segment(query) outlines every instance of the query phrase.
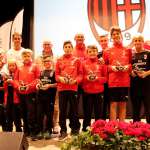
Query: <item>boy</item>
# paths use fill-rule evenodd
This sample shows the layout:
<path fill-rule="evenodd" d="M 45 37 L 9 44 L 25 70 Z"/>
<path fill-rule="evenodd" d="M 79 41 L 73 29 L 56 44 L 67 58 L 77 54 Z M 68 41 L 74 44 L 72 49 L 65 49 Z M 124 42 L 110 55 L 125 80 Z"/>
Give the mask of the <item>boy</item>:
<path fill-rule="evenodd" d="M 146 116 L 146 118 L 147 123 L 150 123 L 150 96 L 149 92 L 150 86 L 150 52 L 145 49 L 144 46 L 144 40 L 143 36 L 139 35 L 133 37 L 133 42 L 135 49 L 135 54 L 133 55 L 132 64 L 133 69 L 131 75 L 132 75 L 131 82 L 131 98 L 133 113 L 133 122 L 140 121 L 140 112 L 142 104 L 143 102 Z"/>
<path fill-rule="evenodd" d="M 79 134 L 80 124 L 78 117 L 78 109 L 77 92 L 77 88 L 82 79 L 82 72 L 83 74 L 81 63 L 77 58 L 72 55 L 73 47 L 71 41 L 65 41 L 63 46 L 64 52 L 65 53 L 61 58 L 57 60 L 56 67 L 56 76 L 57 86 L 59 94 L 59 108 L 60 112 L 59 119 L 60 129 L 61 127 L 60 134 L 61 132 L 59 139 L 62 140 L 66 138 L 67 136 L 67 129 L 66 125 L 67 111 L 68 101 L 70 105 L 69 118 L 70 122 L 71 134 Z"/>
<path fill-rule="evenodd" d="M 56 92 L 57 89 L 56 88 L 55 74 L 54 72 L 52 59 L 49 57 L 47 57 L 43 59 L 44 69 L 40 74 L 40 83 L 38 84 L 37 85 L 38 92 L 37 97 L 38 95 L 37 104 L 37 114 L 39 129 L 39 133 L 37 136 L 38 139 L 40 139 L 44 136 L 45 139 L 47 139 L 51 138 L 52 131 L 53 125 L 53 118 L 54 108 Z M 45 114 L 47 118 L 46 123 L 46 128 L 43 135 L 43 124 L 44 116 Z"/>
<path fill-rule="evenodd" d="M 23 50 L 22 55 L 23 64 L 18 70 L 16 74 L 14 79 L 17 81 L 17 84 L 20 96 L 21 105 L 23 121 L 24 128 L 23 128 L 26 135 L 30 135 L 34 141 L 35 138 L 37 126 L 36 121 L 36 85 L 39 78 L 40 72 L 39 68 L 35 65 L 32 62 L 32 50 L 28 49 L 24 49 L 26 50 Z"/>
<path fill-rule="evenodd" d="M 86 128 L 91 125 L 91 120 L 93 108 L 94 106 L 94 110 L 95 120 L 102 118 L 103 104 L 102 94 L 104 90 L 104 84 L 106 81 L 106 69 L 104 65 L 100 64 L 100 63 L 97 57 L 98 52 L 98 48 L 94 45 L 89 45 L 87 48 L 87 53 L 88 57 L 87 58 L 83 63 L 83 80 L 82 84 L 84 92 L 83 107 L 84 116 L 83 125 L 83 131 L 86 131 Z"/>
<path fill-rule="evenodd" d="M 122 43 L 122 39 L 121 30 L 119 27 L 115 26 L 113 26 L 110 31 L 110 35 L 113 41 L 113 45 L 110 49 L 109 47 L 108 53 L 105 54 L 104 58 L 105 62 L 108 66 L 108 82 L 110 98 L 110 120 L 116 120 L 117 118 L 117 106 L 119 107 L 118 112 L 119 117 L 119 121 L 124 121 L 126 117 L 126 104 L 128 93 L 128 89 L 130 85 L 130 76 L 129 76 L 131 68 L 131 51 L 123 46 Z"/>

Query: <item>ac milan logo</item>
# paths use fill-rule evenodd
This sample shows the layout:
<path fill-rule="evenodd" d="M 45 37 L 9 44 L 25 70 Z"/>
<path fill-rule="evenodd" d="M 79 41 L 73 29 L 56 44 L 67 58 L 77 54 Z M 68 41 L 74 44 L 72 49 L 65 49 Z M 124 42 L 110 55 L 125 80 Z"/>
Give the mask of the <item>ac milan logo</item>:
<path fill-rule="evenodd" d="M 98 41 L 98 36 L 102 34 L 107 34 L 112 26 L 116 25 L 120 27 L 126 38 L 126 40 L 130 40 L 130 37 L 129 37 L 133 32 L 138 33 L 136 32 L 142 33 L 144 27 L 145 19 L 145 0 L 136 0 L 133 4 L 132 0 L 121 0 L 123 1 L 115 0 L 88 0 L 88 14 L 90 26 L 93 33 L 97 41 Z"/>

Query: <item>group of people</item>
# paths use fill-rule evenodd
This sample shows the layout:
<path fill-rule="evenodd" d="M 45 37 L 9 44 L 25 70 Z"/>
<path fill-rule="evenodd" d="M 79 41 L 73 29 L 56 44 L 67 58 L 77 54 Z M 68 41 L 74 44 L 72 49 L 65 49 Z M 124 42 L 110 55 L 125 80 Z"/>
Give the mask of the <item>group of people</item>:
<path fill-rule="evenodd" d="M 83 120 L 82 131 L 86 131 L 89 125 L 90 127 L 93 110 L 94 108 L 94 116 L 95 120 L 102 119 L 107 119 L 107 112 L 109 112 L 109 119 L 114 120 L 125 121 L 126 115 L 126 106 L 128 98 L 130 97 L 132 103 L 133 121 L 140 121 L 140 110 L 143 102 L 145 111 L 146 119 L 147 123 L 150 123 L 150 95 L 148 90 L 150 89 L 150 52 L 144 48 L 144 37 L 141 35 L 137 35 L 132 38 L 134 48 L 128 48 L 123 45 L 123 40 L 121 30 L 118 26 L 113 26 L 110 31 L 110 36 L 113 44 L 110 48 L 109 43 L 108 35 L 103 35 L 99 37 L 99 43 L 102 49 L 101 53 L 98 51 L 98 47 L 95 45 L 84 45 L 84 34 L 76 34 L 75 37 L 76 45 L 74 47 L 71 41 L 64 41 L 63 46 L 64 54 L 56 60 L 53 55 L 52 48 L 52 44 L 48 41 L 44 41 L 42 55 L 34 60 L 32 56 L 32 50 L 23 48 L 21 46 L 21 35 L 17 33 L 13 33 L 13 40 L 14 46 L 12 49 L 8 50 L 5 56 L 0 52 L 0 121 L 3 131 L 13 131 L 13 121 L 17 131 L 21 133 L 23 125 L 23 130 L 25 134 L 30 136 L 34 139 L 49 139 L 55 128 L 54 122 L 57 122 L 58 112 L 59 110 L 59 118 L 60 134 L 59 139 L 62 140 L 67 137 L 67 132 L 66 119 L 69 118 L 69 125 L 71 129 L 71 134 L 74 135 L 79 134 L 81 126 L 78 114 L 78 109 L 79 101 L 82 100 L 83 110 Z M 21 117 L 23 121 L 21 123 Z"/>

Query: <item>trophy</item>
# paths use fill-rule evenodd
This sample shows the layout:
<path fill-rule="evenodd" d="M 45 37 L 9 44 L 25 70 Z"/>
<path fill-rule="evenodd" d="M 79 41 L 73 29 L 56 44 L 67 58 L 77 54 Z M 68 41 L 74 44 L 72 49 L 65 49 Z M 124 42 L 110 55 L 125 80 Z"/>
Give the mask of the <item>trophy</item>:
<path fill-rule="evenodd" d="M 96 76 L 94 72 L 92 71 L 90 71 L 89 74 L 89 80 L 91 80 L 91 81 L 96 79 Z"/>
<path fill-rule="evenodd" d="M 23 81 L 20 81 L 20 86 L 21 84 L 20 89 L 20 91 L 24 91 L 27 90 L 27 87 Z"/>
<path fill-rule="evenodd" d="M 40 82 L 39 87 L 40 90 L 45 90 L 44 83 L 42 82 Z"/>
<path fill-rule="evenodd" d="M 132 65 L 134 73 L 137 75 L 137 73 L 139 73 L 143 71 L 145 69 L 141 68 L 138 68 L 140 67 L 136 64 L 133 64 L 133 67 Z"/>
<path fill-rule="evenodd" d="M 123 67 L 119 61 L 116 61 L 116 69 L 119 71 L 123 71 L 124 69 L 124 65 Z"/>
<path fill-rule="evenodd" d="M 65 74 L 65 82 L 68 84 L 71 78 L 71 76 L 67 74 Z"/>
<path fill-rule="evenodd" d="M 9 82 L 13 79 L 13 75 L 9 74 L 8 74 L 4 76 L 6 77 L 5 78 L 8 84 L 8 86 L 12 86 L 13 85 Z"/>

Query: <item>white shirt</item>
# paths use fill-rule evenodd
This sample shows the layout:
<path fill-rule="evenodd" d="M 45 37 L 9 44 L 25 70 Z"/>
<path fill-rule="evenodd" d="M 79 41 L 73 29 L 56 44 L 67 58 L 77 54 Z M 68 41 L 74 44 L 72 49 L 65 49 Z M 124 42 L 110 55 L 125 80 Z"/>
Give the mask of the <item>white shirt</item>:
<path fill-rule="evenodd" d="M 17 64 L 17 66 L 21 67 L 19 66 L 21 66 L 23 62 L 22 61 L 22 52 L 24 49 L 22 46 L 20 50 L 14 50 L 13 48 L 8 50 L 6 54 L 7 60 L 8 61 L 10 59 L 15 59 Z"/>

